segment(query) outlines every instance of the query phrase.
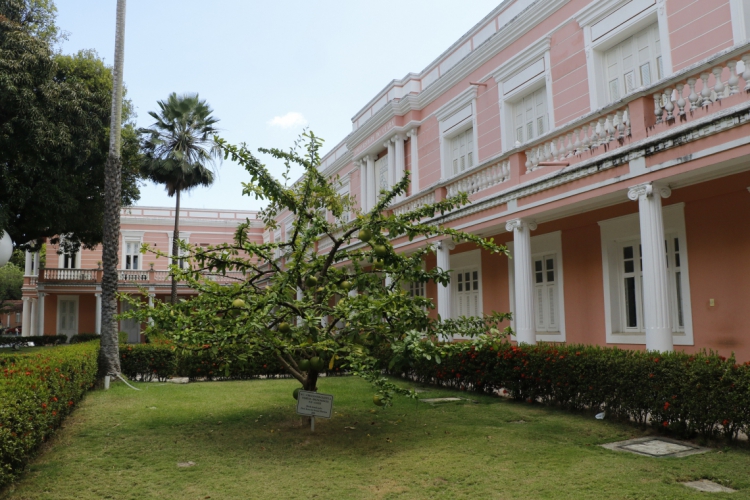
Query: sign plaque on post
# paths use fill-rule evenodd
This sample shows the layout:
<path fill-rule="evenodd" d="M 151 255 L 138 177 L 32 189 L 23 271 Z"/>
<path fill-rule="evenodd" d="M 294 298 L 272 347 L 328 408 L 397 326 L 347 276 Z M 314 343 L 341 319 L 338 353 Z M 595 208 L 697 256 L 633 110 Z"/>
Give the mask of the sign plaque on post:
<path fill-rule="evenodd" d="M 311 417 L 311 431 L 314 431 L 315 417 L 327 418 L 331 418 L 333 403 L 333 395 L 323 394 L 310 391 L 299 391 L 297 402 L 297 413 L 303 415 Z"/>

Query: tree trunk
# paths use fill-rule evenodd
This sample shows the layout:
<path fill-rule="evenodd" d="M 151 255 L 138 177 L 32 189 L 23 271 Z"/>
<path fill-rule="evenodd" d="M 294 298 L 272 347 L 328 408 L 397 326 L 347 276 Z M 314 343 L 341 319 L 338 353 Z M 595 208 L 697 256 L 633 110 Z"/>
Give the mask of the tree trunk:
<path fill-rule="evenodd" d="M 310 391 L 317 392 L 317 387 L 316 387 L 319 374 L 316 371 L 310 370 L 306 378 L 306 382 L 303 386 L 304 391 Z"/>
<path fill-rule="evenodd" d="M 118 281 L 117 271 L 119 248 L 121 190 L 121 132 L 124 54 L 125 14 L 126 0 L 117 0 L 116 32 L 109 153 L 105 168 L 104 209 L 102 251 L 103 272 L 102 285 L 102 315 L 101 346 L 99 354 L 99 376 L 120 374 L 120 365 L 117 324 L 114 317 L 117 312 L 116 298 Z"/>
<path fill-rule="evenodd" d="M 179 228 L 180 202 L 180 190 L 179 187 L 176 191 L 176 209 L 175 222 L 172 246 L 172 265 L 178 265 L 178 250 Z M 174 304 L 177 302 L 177 283 L 173 274 L 171 280 L 171 303 Z"/>

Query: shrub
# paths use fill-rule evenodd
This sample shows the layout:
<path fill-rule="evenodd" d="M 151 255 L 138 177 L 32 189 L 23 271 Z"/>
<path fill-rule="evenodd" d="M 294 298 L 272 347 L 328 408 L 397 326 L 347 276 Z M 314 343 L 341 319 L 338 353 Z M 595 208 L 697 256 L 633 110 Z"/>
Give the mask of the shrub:
<path fill-rule="evenodd" d="M 155 379 L 163 381 L 169 378 L 175 374 L 176 362 L 176 357 L 174 349 L 172 346 L 161 344 L 134 344 L 130 345 L 121 345 L 120 350 L 121 370 L 123 374 L 131 378 L 137 378 L 141 380 L 148 381 Z"/>
<path fill-rule="evenodd" d="M 517 346 L 491 339 L 478 339 L 471 342 L 438 345 L 423 341 L 406 356 L 381 353 L 381 363 L 392 367 L 393 372 L 427 383 L 490 393 L 505 390 L 515 399 L 558 405 L 571 410 L 591 409 L 597 411 L 604 409 L 609 416 L 630 419 L 643 425 L 650 419 L 651 425 L 689 436 L 699 434 L 710 437 L 720 434 L 734 440 L 740 431 L 750 432 L 750 362 L 742 365 L 711 352 L 691 355 L 680 352 L 656 353 L 578 345 L 553 345 Z"/>
<path fill-rule="evenodd" d="M 0 487 L 11 481 L 13 477 L 22 471 L 41 443 L 45 441 L 79 402 L 95 381 L 97 370 L 98 343 L 86 343 L 81 345 L 67 346 L 43 352 L 0 354 Z"/>
<path fill-rule="evenodd" d="M 31 342 L 36 346 L 66 344 L 69 338 L 65 335 L 54 335 L 32 336 L 28 336 L 24 337 L 20 336 L 7 335 L 5 336 L 0 336 L 0 345 L 8 345 L 13 346 L 20 345 L 24 345 Z"/>
<path fill-rule="evenodd" d="M 100 335 L 93 333 L 80 333 L 82 334 L 77 334 L 71 337 L 69 343 L 72 344 L 86 342 L 94 341 L 100 339 Z"/>

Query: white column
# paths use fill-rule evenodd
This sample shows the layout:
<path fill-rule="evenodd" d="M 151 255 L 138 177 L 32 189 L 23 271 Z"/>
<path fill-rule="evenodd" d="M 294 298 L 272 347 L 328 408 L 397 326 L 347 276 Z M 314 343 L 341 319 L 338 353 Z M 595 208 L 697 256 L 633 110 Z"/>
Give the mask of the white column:
<path fill-rule="evenodd" d="M 39 275 L 40 252 L 36 251 L 38 252 L 34 252 L 33 257 L 33 268 L 32 273 L 35 277 Z"/>
<path fill-rule="evenodd" d="M 534 289 L 531 253 L 530 232 L 536 229 L 536 223 L 517 219 L 506 222 L 506 230 L 514 232 L 514 249 L 513 254 L 515 290 L 515 310 L 513 316 L 516 328 L 516 339 L 518 343 L 536 344 L 536 339 L 534 303 Z"/>
<path fill-rule="evenodd" d="M 398 134 L 392 139 L 395 144 L 395 173 L 394 184 L 400 182 L 403 177 L 405 170 L 405 150 L 404 146 L 405 138 L 402 134 Z"/>
<path fill-rule="evenodd" d="M 44 326 L 45 328 L 44 320 L 45 298 L 46 294 L 43 292 L 38 292 L 38 319 L 37 323 L 38 327 L 38 331 L 37 335 L 44 335 Z"/>
<path fill-rule="evenodd" d="M 411 194 L 413 195 L 418 193 L 420 189 L 419 184 L 419 172 L 418 143 L 417 138 L 418 132 L 418 128 L 415 127 L 409 131 L 411 160 L 410 165 Z"/>
<path fill-rule="evenodd" d="M 366 162 L 368 178 L 367 182 L 368 186 L 368 190 L 367 195 L 368 201 L 367 205 L 369 210 L 375 206 L 377 198 L 377 193 L 379 192 L 378 177 L 375 167 L 375 159 L 374 155 L 368 155 L 364 158 Z"/>
<path fill-rule="evenodd" d="M 27 276 L 31 276 L 32 268 L 32 253 L 27 250 L 25 253 L 25 266 L 24 275 Z"/>
<path fill-rule="evenodd" d="M 452 318 L 452 290 L 450 282 L 447 286 L 438 284 L 437 289 L 437 307 L 438 313 L 443 320 Z M 443 240 L 437 244 L 437 267 L 445 271 L 450 270 L 450 250 L 455 249 L 455 244 L 449 240 Z"/>
<path fill-rule="evenodd" d="M 360 207 L 363 212 L 365 212 L 368 210 L 367 199 L 368 198 L 367 193 L 368 184 L 367 183 L 368 179 L 367 170 L 367 162 L 363 159 L 354 163 L 359 167 L 360 175 Z"/>
<path fill-rule="evenodd" d="M 388 189 L 392 188 L 395 183 L 395 160 L 394 145 L 392 140 L 388 140 L 383 146 L 387 148 L 388 168 Z"/>
<path fill-rule="evenodd" d="M 95 313 L 95 333 L 101 336 L 102 312 L 101 314 L 102 308 L 102 293 L 95 293 L 96 300 Z"/>
<path fill-rule="evenodd" d="M 669 187 L 646 183 L 631 187 L 628 192 L 628 197 L 634 201 L 638 200 L 643 270 L 642 271 L 644 318 L 646 341 L 646 349 L 652 351 L 673 351 L 673 343 L 669 297 L 669 286 L 665 248 L 665 241 L 661 200 L 672 195 Z"/>
<path fill-rule="evenodd" d="M 150 309 L 154 309 L 154 300 L 155 294 L 153 293 L 149 293 L 148 296 L 148 305 Z M 150 326 L 153 325 L 153 320 L 149 315 L 149 320 L 148 322 Z"/>
<path fill-rule="evenodd" d="M 37 299 L 33 297 L 31 299 L 30 322 L 30 326 L 29 333 L 31 336 L 38 335 L 37 330 Z"/>
<path fill-rule="evenodd" d="M 22 297 L 22 302 L 23 306 L 22 313 L 21 335 L 25 337 L 31 335 L 30 330 L 30 297 Z"/>

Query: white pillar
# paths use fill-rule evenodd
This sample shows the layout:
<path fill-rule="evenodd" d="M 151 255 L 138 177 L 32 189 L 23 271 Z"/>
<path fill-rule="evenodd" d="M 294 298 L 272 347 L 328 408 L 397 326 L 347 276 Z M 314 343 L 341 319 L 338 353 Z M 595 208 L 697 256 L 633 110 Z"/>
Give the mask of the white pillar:
<path fill-rule="evenodd" d="M 374 155 L 368 155 L 364 157 L 367 167 L 367 206 L 369 211 L 376 204 L 377 194 L 379 190 L 378 183 L 378 177 L 375 168 L 375 160 Z"/>
<path fill-rule="evenodd" d="M 45 328 L 44 320 L 45 298 L 46 294 L 43 292 L 38 292 L 38 319 L 37 323 L 38 327 L 38 331 L 37 335 L 44 335 L 44 326 Z"/>
<path fill-rule="evenodd" d="M 31 335 L 30 330 L 30 302 L 29 304 L 30 298 L 28 297 L 22 297 L 22 301 L 23 307 L 22 312 L 21 335 L 25 337 Z"/>
<path fill-rule="evenodd" d="M 394 145 L 392 140 L 388 140 L 383 146 L 387 148 L 388 168 L 388 189 L 392 188 L 395 183 L 395 158 Z"/>
<path fill-rule="evenodd" d="M 506 222 L 506 230 L 514 232 L 514 249 L 513 254 L 515 290 L 515 305 L 514 318 L 516 329 L 516 339 L 519 344 L 536 344 L 536 326 L 534 308 L 534 289 L 531 253 L 530 232 L 536 229 L 536 223 L 517 219 Z"/>
<path fill-rule="evenodd" d="M 29 335 L 33 336 L 37 335 L 37 299 L 33 297 L 29 300 L 31 300 L 30 320 L 30 324 Z"/>
<path fill-rule="evenodd" d="M 153 293 L 149 293 L 148 296 L 148 305 L 150 309 L 154 309 L 154 300 L 155 294 Z M 149 319 L 148 322 L 150 326 L 153 325 L 153 320 L 149 315 Z"/>
<path fill-rule="evenodd" d="M 34 276 L 38 276 L 39 274 L 40 252 L 38 251 L 33 253 L 33 266 L 32 273 Z"/>
<path fill-rule="evenodd" d="M 411 194 L 414 195 L 418 193 L 420 189 L 419 184 L 419 172 L 418 143 L 417 138 L 418 132 L 418 128 L 416 127 L 409 131 L 410 143 L 410 150 L 411 162 L 410 166 Z"/>
<path fill-rule="evenodd" d="M 404 146 L 405 138 L 402 134 L 397 134 L 393 139 L 395 146 L 395 175 L 394 184 L 400 182 L 404 176 L 405 168 L 405 150 Z"/>
<path fill-rule="evenodd" d="M 368 181 L 367 162 L 363 159 L 355 163 L 359 166 L 360 174 L 360 183 L 361 187 L 360 194 L 360 207 L 363 212 L 366 212 L 369 208 L 367 204 L 368 198 L 367 191 L 368 193 Z"/>
<path fill-rule="evenodd" d="M 447 286 L 437 284 L 437 309 L 441 319 L 451 319 L 452 315 L 452 290 L 450 282 Z M 449 240 L 443 240 L 437 244 L 437 267 L 445 271 L 450 270 L 450 250 L 455 249 L 455 244 Z"/>
<path fill-rule="evenodd" d="M 27 250 L 25 253 L 25 266 L 24 275 L 27 276 L 31 276 L 32 270 L 32 253 Z"/>
<path fill-rule="evenodd" d="M 646 349 L 652 351 L 673 351 L 673 345 L 669 293 L 669 286 L 665 248 L 665 241 L 661 199 L 671 196 L 671 191 L 668 187 L 648 183 L 632 186 L 627 193 L 631 200 L 639 202 L 639 214 L 643 269 L 643 296 Z"/>
<path fill-rule="evenodd" d="M 101 335 L 102 313 L 101 314 L 102 308 L 102 293 L 95 293 L 96 300 L 95 313 L 95 332 L 97 335 Z"/>

